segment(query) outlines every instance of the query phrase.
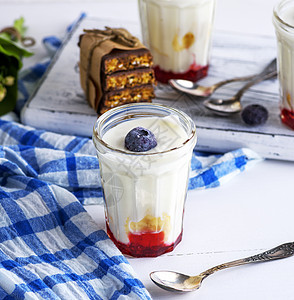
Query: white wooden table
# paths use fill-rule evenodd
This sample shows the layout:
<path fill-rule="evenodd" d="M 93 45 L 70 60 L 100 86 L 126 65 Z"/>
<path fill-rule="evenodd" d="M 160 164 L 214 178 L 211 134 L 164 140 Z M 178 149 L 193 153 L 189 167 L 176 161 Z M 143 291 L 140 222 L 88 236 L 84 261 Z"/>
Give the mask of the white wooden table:
<path fill-rule="evenodd" d="M 148 273 L 156 269 L 172 269 L 189 274 L 196 274 L 208 268 L 220 263 L 260 252 L 285 242 L 293 241 L 294 224 L 293 220 L 294 204 L 293 188 L 294 164 L 284 161 L 265 160 L 247 171 L 239 175 L 221 187 L 208 190 L 189 192 L 186 204 L 183 240 L 175 251 L 157 258 L 129 259 L 131 264 L 151 294 L 154 299 L 196 299 L 200 300 L 215 299 L 237 300 L 258 299 L 294 299 L 294 257 L 273 262 L 246 266 L 222 271 L 207 278 L 199 291 L 187 294 L 176 294 L 164 291 L 155 286 L 148 278 Z M 0 27 L 10 25 L 15 18 L 23 14 L 30 29 L 28 33 L 37 38 L 36 55 L 25 61 L 25 67 L 43 58 L 45 53 L 41 45 L 41 38 L 48 35 L 63 35 L 65 28 L 83 11 L 94 16 L 112 17 L 122 19 L 138 20 L 137 4 L 136 0 L 81 1 L 69 0 L 57 1 L 41 0 L 37 1 L 23 0 L 0 0 Z M 274 31 L 271 22 L 272 8 L 275 0 L 218 0 L 215 28 L 219 30 L 229 30 L 241 33 L 253 33 L 269 35 L 274 39 Z M 103 208 L 98 206 L 88 206 L 87 209 L 97 223 L 99 228 L 104 228 L 104 219 Z"/>
<path fill-rule="evenodd" d="M 220 271 L 204 280 L 201 288 L 197 291 L 187 294 L 174 294 L 160 289 L 151 282 L 147 275 L 154 270 L 176 270 L 188 274 L 197 274 L 217 264 L 252 255 L 274 247 L 285 242 L 293 241 L 294 224 L 293 220 L 294 200 L 291 194 L 294 167 L 293 163 L 270 161 L 264 161 L 219 188 L 189 192 L 185 212 L 183 240 L 173 252 L 157 258 L 129 259 L 129 261 L 151 294 L 155 299 L 201 299 L 249 300 L 262 299 L 272 300 L 281 299 L 293 299 L 294 287 L 293 283 L 294 273 L 294 257 L 272 262 L 249 265 Z M 103 208 L 88 207 L 87 209 L 98 223 L 100 228 L 104 226 Z"/>

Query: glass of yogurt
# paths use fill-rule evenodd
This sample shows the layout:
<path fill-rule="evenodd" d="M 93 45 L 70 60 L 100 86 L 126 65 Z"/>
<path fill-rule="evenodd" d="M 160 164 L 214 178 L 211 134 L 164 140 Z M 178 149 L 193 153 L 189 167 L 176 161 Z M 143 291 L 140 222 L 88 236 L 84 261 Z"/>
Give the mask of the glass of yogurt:
<path fill-rule="evenodd" d="M 195 124 L 186 114 L 176 109 L 153 103 L 141 103 L 124 105 L 110 110 L 98 118 L 95 124 L 93 132 L 93 141 L 96 148 L 99 161 L 101 180 L 103 191 L 107 233 L 120 250 L 127 255 L 135 257 L 155 257 L 167 252 L 172 251 L 182 238 L 184 205 L 186 196 L 192 152 L 197 140 Z M 126 148 L 126 135 L 136 127 L 142 127 L 152 133 L 157 143 L 155 147 L 147 151 L 137 152 L 131 151 Z"/>
<path fill-rule="evenodd" d="M 294 130 L 294 59 L 294 0 L 283 0 L 275 6 L 273 14 L 273 23 L 276 31 L 278 56 L 278 74 L 280 86 L 280 99 L 281 121 Z"/>
<path fill-rule="evenodd" d="M 169 79 L 183 79 L 196 81 L 207 75 L 208 70 L 211 38 L 216 0 L 138 0 L 143 40 L 144 44 L 148 47 L 153 56 L 155 74 L 158 81 L 163 83 L 167 83 Z"/>

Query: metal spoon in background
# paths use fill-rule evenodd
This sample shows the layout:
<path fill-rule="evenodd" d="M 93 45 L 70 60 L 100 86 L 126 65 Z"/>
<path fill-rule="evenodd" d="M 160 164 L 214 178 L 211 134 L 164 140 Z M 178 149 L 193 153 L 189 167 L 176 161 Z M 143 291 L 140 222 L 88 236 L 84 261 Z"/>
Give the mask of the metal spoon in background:
<path fill-rule="evenodd" d="M 198 84 L 191 81 L 178 79 L 173 79 L 169 80 L 169 84 L 175 89 L 182 92 L 195 96 L 202 97 L 209 97 L 214 91 L 222 86 L 232 82 L 245 81 L 252 80 L 257 77 L 264 74 L 265 73 L 270 73 L 276 70 L 277 66 L 276 59 L 273 59 L 265 68 L 263 71 L 257 74 L 248 76 L 232 78 L 232 79 L 225 80 L 217 83 L 209 87 L 198 85 Z"/>
<path fill-rule="evenodd" d="M 239 112 L 242 110 L 242 106 L 240 101 L 245 91 L 246 91 L 252 86 L 263 81 L 268 79 L 275 78 L 277 75 L 277 71 L 274 71 L 274 72 L 262 74 L 250 81 L 233 96 L 231 98 L 227 99 L 221 99 L 211 98 L 204 101 L 203 104 L 206 108 L 210 110 L 219 115 L 226 116 L 228 116 Z"/>
<path fill-rule="evenodd" d="M 222 264 L 209 269 L 203 272 L 196 276 L 190 276 L 175 272 L 171 271 L 155 271 L 150 273 L 150 277 L 153 282 L 161 288 L 170 291 L 177 291 L 186 292 L 193 291 L 199 288 L 203 280 L 208 276 L 220 270 L 236 266 L 240 266 L 245 264 L 268 261 L 290 257 L 294 254 L 294 242 L 289 242 L 291 243 L 286 243 L 264 252 L 260 254 Z"/>

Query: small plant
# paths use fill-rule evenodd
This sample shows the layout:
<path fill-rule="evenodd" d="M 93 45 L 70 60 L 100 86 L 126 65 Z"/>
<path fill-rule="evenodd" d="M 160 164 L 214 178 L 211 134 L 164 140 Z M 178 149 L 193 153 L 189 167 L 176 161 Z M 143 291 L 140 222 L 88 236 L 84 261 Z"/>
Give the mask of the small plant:
<path fill-rule="evenodd" d="M 24 18 L 22 17 L 16 20 L 15 19 L 13 26 L 4 28 L 0 32 L 0 116 L 12 110 L 16 104 L 17 96 L 17 84 L 18 72 L 22 66 L 22 61 L 23 57 L 28 57 L 34 54 L 23 48 L 34 44 L 34 40 L 31 38 L 25 37 L 26 28 L 24 25 Z"/>

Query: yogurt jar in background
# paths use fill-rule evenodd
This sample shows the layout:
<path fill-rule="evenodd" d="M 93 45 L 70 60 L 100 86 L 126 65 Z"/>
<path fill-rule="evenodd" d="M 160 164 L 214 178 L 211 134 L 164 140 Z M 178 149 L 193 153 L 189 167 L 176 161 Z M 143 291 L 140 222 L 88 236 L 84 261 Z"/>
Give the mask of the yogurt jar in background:
<path fill-rule="evenodd" d="M 213 26 L 215 6 L 216 0 L 138 0 L 143 40 L 144 44 L 149 48 L 153 56 L 155 74 L 158 81 L 163 83 L 167 83 L 169 79 L 183 79 L 196 81 L 207 75 L 209 60 L 211 37 Z"/>
<path fill-rule="evenodd" d="M 196 143 L 196 131 L 194 122 L 184 113 L 179 110 L 152 103 L 143 103 L 124 105 L 113 109 L 100 116 L 94 126 L 93 141 L 96 148 L 99 161 L 101 180 L 103 189 L 107 232 L 109 236 L 117 246 L 124 254 L 135 257 L 155 257 L 173 250 L 182 239 L 184 205 L 186 197 L 192 151 Z M 124 138 L 129 131 L 138 126 L 143 127 L 153 132 L 157 141 L 157 147 L 145 152 L 134 152 L 127 150 L 124 146 Z"/>
<path fill-rule="evenodd" d="M 281 121 L 294 130 L 294 0 L 283 0 L 274 7 L 273 18 L 273 22 L 276 32 L 277 42 L 278 74 L 280 86 L 280 112 Z"/>

